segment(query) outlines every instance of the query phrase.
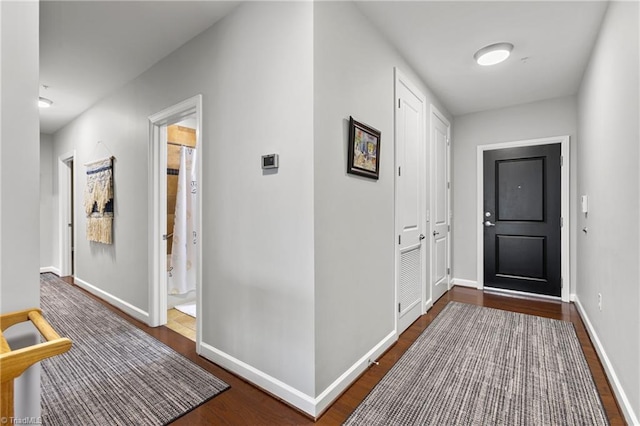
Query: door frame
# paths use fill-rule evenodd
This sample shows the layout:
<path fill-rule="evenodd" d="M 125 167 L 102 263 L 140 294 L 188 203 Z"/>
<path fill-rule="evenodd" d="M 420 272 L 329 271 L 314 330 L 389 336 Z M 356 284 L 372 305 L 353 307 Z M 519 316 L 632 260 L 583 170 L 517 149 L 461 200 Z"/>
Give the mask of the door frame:
<path fill-rule="evenodd" d="M 73 207 L 71 189 L 76 187 L 75 182 L 76 178 L 75 167 L 75 163 L 76 152 L 73 150 L 63 154 L 58 157 L 58 188 L 59 194 L 58 217 L 58 225 L 59 237 L 58 241 L 59 257 L 59 276 L 69 276 L 75 269 L 75 256 L 73 266 L 70 254 L 72 246 L 77 248 L 76 239 L 77 232 L 75 223 L 73 227 L 73 235 L 69 235 L 69 225 L 72 215 L 72 211 Z M 73 171 L 69 164 L 72 160 L 74 169 Z"/>
<path fill-rule="evenodd" d="M 198 94 L 148 117 L 149 123 L 149 179 L 148 192 L 149 196 L 148 211 L 149 222 L 148 239 L 149 261 L 148 265 L 149 283 L 149 325 L 154 327 L 166 324 L 167 320 L 167 283 L 166 264 L 167 260 L 166 241 L 162 238 L 166 233 L 167 212 L 166 207 L 167 188 L 166 180 L 167 158 L 167 126 L 180 121 L 188 116 L 195 116 L 197 121 L 196 130 L 196 146 L 198 150 L 196 161 L 198 183 L 199 189 L 197 193 L 197 223 L 198 229 L 202 230 L 202 147 L 202 95 Z M 196 247 L 196 311 L 201 313 L 202 285 L 202 242 Z M 196 352 L 200 354 L 202 315 L 196 315 Z"/>
<path fill-rule="evenodd" d="M 428 164 L 427 153 L 428 151 L 426 146 L 428 139 L 426 135 L 426 98 L 422 91 L 397 67 L 394 67 L 394 180 L 394 224 L 395 236 L 400 235 L 400 227 L 398 211 L 398 161 L 396 153 L 397 152 L 398 128 L 397 124 L 398 114 L 397 102 L 398 98 L 398 88 L 403 85 L 417 96 L 422 103 L 421 122 L 422 127 L 421 132 L 423 138 L 422 155 L 422 162 L 421 166 L 424 179 L 425 193 L 422 201 L 422 216 L 421 218 L 423 229 L 427 228 L 426 223 L 427 195 L 429 190 L 428 173 L 426 169 Z M 399 336 L 398 329 L 399 318 L 399 314 L 398 310 L 399 302 L 400 283 L 399 279 L 400 273 L 400 247 L 396 236 L 393 241 L 395 258 L 395 266 L 394 276 L 395 280 L 394 293 L 394 329 L 396 333 L 396 340 Z M 427 284 L 427 277 L 431 270 L 427 271 L 427 256 L 430 256 L 430 248 L 428 244 L 425 244 L 423 239 L 421 248 L 422 252 L 421 271 L 422 277 L 421 288 L 420 315 L 426 314 Z"/>
<path fill-rule="evenodd" d="M 447 127 L 447 180 L 448 184 L 447 191 L 447 221 L 448 227 L 447 236 L 448 240 L 447 249 L 447 268 L 449 272 L 447 275 L 447 290 L 451 290 L 451 248 L 452 244 L 451 233 L 451 220 L 452 218 L 451 211 L 451 126 L 450 122 L 446 117 L 435 105 L 430 104 L 429 131 L 429 151 L 430 155 L 429 164 L 430 169 L 428 174 L 429 178 L 429 213 L 427 217 L 429 232 L 429 269 L 428 284 L 430 296 L 426 303 L 426 309 L 430 308 L 435 302 L 433 299 L 433 286 L 432 277 L 434 265 L 433 264 L 433 249 L 434 242 L 432 236 L 434 230 L 433 221 L 433 216 L 435 197 L 435 193 L 431 190 L 435 188 L 435 169 L 434 165 L 435 159 L 433 136 L 434 124 L 433 120 L 434 116 L 441 120 Z"/>
<path fill-rule="evenodd" d="M 484 167 L 483 158 L 485 151 L 512 148 L 553 144 L 561 143 L 561 215 L 562 219 L 561 236 L 561 269 L 562 279 L 561 300 L 569 303 L 572 285 L 570 273 L 570 230 L 571 226 L 570 213 L 570 135 L 550 137 L 493 144 L 478 145 L 477 150 L 477 204 L 476 215 L 477 249 L 477 289 L 484 290 L 484 229 L 483 222 L 477 218 L 483 218 L 484 202 L 484 184 L 483 171 Z M 557 297 L 546 296 L 555 299 Z"/>

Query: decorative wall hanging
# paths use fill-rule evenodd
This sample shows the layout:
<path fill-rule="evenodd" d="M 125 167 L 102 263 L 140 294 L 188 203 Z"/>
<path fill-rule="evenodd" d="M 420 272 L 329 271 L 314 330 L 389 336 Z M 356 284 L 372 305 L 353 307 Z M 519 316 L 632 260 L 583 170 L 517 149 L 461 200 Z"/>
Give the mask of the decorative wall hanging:
<path fill-rule="evenodd" d="M 87 168 L 86 172 L 87 176 L 84 197 L 84 206 L 87 219 L 86 231 L 88 240 L 108 244 L 112 244 L 113 211 L 114 213 L 113 204 L 114 195 L 113 188 L 113 162 L 114 156 L 104 159 L 84 164 Z"/>
<path fill-rule="evenodd" d="M 380 144 L 381 132 L 371 127 L 356 121 L 350 116 L 347 172 L 353 174 L 362 176 L 377 180 L 379 178 Z"/>

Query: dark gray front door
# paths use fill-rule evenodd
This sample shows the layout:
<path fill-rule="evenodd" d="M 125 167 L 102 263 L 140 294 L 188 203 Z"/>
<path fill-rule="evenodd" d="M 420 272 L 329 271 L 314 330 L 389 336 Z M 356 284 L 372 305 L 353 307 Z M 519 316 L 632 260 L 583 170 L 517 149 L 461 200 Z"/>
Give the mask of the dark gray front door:
<path fill-rule="evenodd" d="M 484 212 L 482 220 L 484 224 L 484 286 L 555 296 L 561 296 L 561 144 L 544 145 L 484 151 Z"/>

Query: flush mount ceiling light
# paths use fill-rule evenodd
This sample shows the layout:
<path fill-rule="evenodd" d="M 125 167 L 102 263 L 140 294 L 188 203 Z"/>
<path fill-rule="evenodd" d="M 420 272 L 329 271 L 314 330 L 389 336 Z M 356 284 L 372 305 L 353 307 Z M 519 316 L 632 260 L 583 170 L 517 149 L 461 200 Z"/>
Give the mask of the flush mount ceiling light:
<path fill-rule="evenodd" d="M 497 43 L 486 46 L 480 49 L 474 54 L 474 58 L 479 65 L 486 66 L 494 65 L 504 61 L 508 58 L 514 46 L 510 43 L 502 42 L 501 43 Z"/>
<path fill-rule="evenodd" d="M 53 103 L 52 101 L 48 99 L 43 97 L 39 97 L 38 104 L 39 107 L 42 108 L 49 108 L 52 104 Z"/>

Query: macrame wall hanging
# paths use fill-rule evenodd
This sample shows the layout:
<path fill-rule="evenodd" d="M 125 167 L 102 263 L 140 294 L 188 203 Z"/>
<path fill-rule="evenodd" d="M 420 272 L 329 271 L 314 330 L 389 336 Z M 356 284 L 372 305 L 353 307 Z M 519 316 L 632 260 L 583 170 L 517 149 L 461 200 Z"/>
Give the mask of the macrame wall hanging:
<path fill-rule="evenodd" d="M 86 231 L 88 240 L 106 244 L 112 244 L 113 212 L 114 212 L 113 205 L 114 196 L 113 185 L 113 157 L 103 159 L 85 164 L 87 168 L 86 172 L 87 176 L 84 197 L 84 206 L 87 219 Z"/>

